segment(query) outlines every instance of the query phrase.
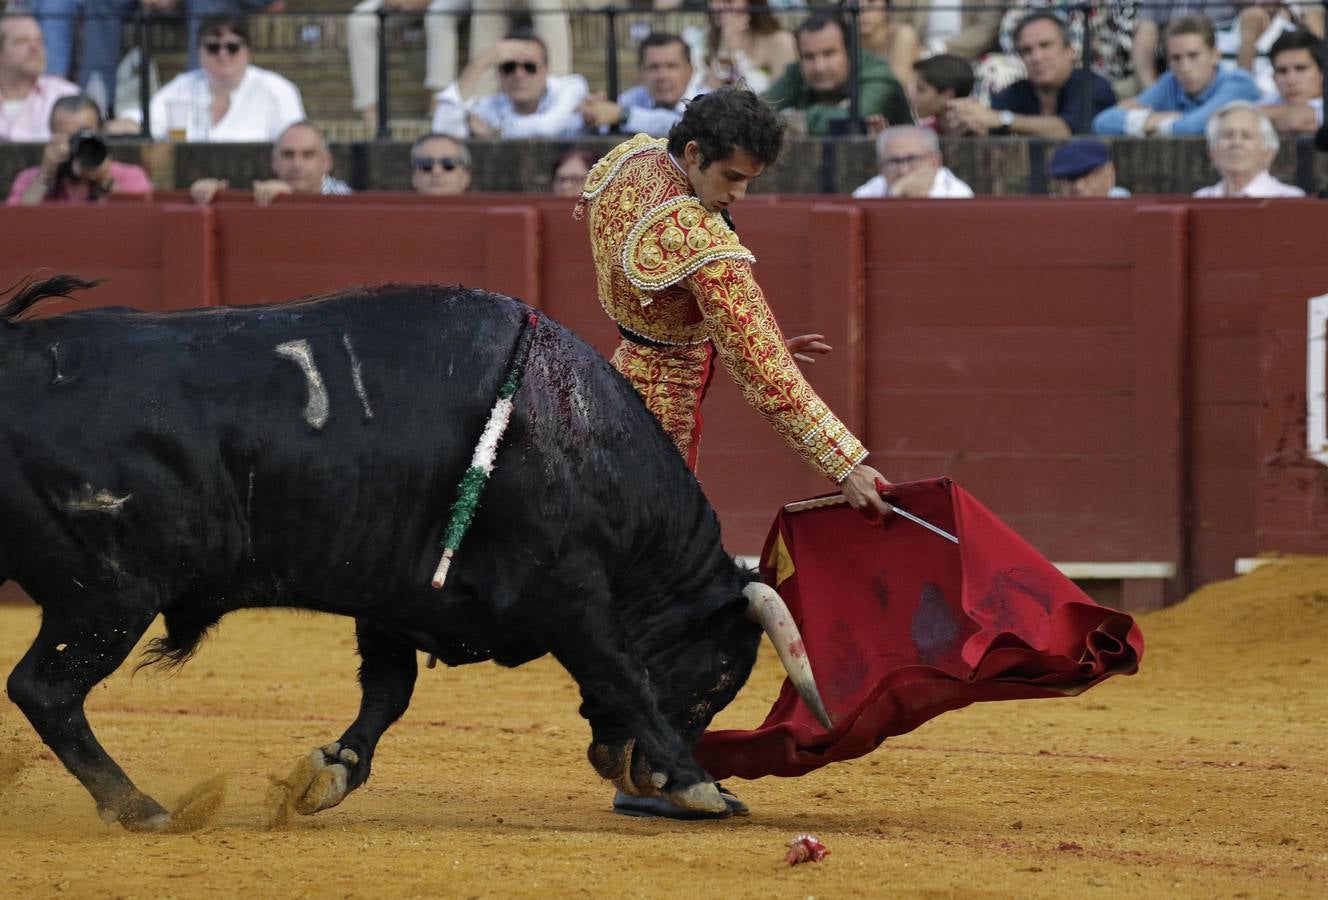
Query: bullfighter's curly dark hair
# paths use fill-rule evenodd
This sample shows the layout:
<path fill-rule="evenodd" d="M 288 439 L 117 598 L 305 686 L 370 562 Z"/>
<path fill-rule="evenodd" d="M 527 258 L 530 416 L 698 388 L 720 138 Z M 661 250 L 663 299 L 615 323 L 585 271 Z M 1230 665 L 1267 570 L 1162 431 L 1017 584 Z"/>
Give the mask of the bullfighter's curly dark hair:
<path fill-rule="evenodd" d="M 671 129 L 668 136 L 668 151 L 679 159 L 689 141 L 696 141 L 700 149 L 703 169 L 715 161 L 729 157 L 738 146 L 767 166 L 772 165 L 779 156 L 785 127 L 770 106 L 749 90 L 734 88 L 723 88 L 701 95 L 690 101 L 681 119 Z"/>

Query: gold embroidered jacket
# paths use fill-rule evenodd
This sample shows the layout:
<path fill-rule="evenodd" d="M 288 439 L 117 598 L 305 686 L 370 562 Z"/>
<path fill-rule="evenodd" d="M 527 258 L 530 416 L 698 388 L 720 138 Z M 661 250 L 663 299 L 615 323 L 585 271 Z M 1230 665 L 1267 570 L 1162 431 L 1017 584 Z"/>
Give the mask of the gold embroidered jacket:
<path fill-rule="evenodd" d="M 710 341 L 744 397 L 815 468 L 837 483 L 867 454 L 865 449 L 802 378 L 751 269 L 754 258 L 718 213 L 708 212 L 691 192 L 689 180 L 667 155 L 666 141 L 638 135 L 610 151 L 589 172 L 577 215 L 588 214 L 600 302 L 611 318 L 623 328 L 655 343 L 684 347 Z"/>

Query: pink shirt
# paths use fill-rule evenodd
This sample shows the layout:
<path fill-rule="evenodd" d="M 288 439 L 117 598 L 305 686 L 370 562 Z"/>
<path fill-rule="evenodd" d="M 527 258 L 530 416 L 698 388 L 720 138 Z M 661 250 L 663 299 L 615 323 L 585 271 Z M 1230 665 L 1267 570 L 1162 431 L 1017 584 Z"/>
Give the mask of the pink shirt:
<path fill-rule="evenodd" d="M 110 162 L 111 176 L 115 183 L 115 194 L 150 194 L 152 190 L 150 178 L 144 169 L 136 165 L 122 163 L 114 160 Z M 16 176 L 6 203 L 8 205 L 19 205 L 21 196 L 38 176 L 41 167 L 35 166 L 23 170 Z M 80 186 L 75 195 L 66 189 L 66 184 L 61 184 L 54 197 L 43 200 L 44 203 L 65 203 L 69 204 L 93 202 L 88 190 Z"/>
<path fill-rule="evenodd" d="M 16 111 L 10 108 L 8 101 L 0 99 L 0 141 L 23 142 L 46 142 L 51 136 L 49 124 L 51 110 L 56 101 L 63 97 L 78 94 L 80 90 L 77 85 L 56 76 L 40 75 L 36 83 Z"/>

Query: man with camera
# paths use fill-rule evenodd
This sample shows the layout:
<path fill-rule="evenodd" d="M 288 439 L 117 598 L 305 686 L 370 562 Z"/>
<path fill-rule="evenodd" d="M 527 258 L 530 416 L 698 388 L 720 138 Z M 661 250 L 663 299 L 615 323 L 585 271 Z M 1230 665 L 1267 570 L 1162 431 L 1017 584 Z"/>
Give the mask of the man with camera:
<path fill-rule="evenodd" d="M 60 98 L 52 108 L 49 122 L 52 136 L 44 149 L 41 165 L 23 170 L 16 176 L 7 201 L 7 205 L 34 205 L 44 203 L 96 203 L 112 193 L 127 194 L 151 194 L 151 183 L 148 174 L 141 167 L 112 160 L 106 143 L 101 134 L 102 120 L 98 106 L 87 95 L 77 94 Z"/>

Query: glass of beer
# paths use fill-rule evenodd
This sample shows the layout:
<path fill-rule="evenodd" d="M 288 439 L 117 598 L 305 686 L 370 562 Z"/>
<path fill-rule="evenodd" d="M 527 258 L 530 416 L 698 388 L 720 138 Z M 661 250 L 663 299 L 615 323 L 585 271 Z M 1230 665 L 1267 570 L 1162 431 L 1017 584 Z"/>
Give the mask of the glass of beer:
<path fill-rule="evenodd" d="M 193 113 L 193 104 L 185 100 L 169 100 L 165 105 L 166 120 L 168 139 L 173 142 L 185 142 L 188 138 L 188 131 Z"/>

